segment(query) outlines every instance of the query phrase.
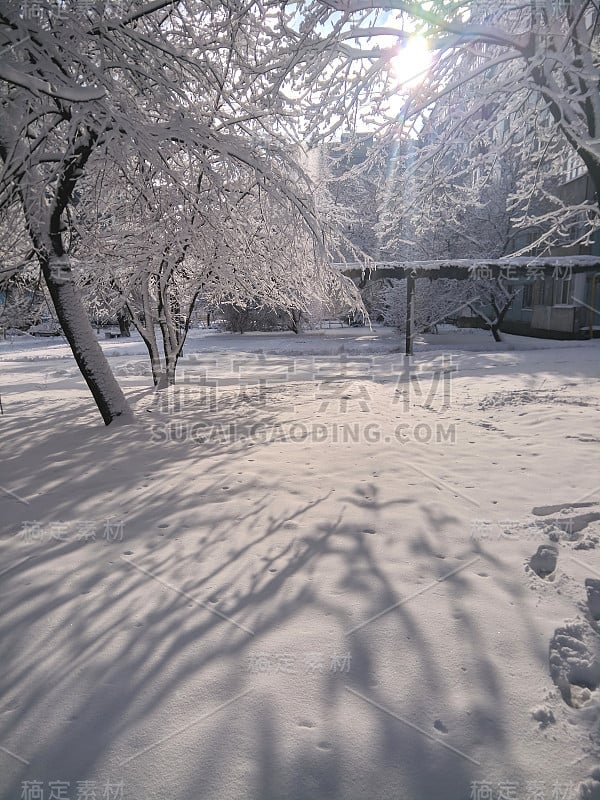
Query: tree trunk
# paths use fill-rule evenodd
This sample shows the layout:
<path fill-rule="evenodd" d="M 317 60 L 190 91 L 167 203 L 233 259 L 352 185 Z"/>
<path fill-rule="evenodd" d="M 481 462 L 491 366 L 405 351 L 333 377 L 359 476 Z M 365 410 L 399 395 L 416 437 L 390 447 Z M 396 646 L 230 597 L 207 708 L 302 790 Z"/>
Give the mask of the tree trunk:
<path fill-rule="evenodd" d="M 40 257 L 42 272 L 51 297 L 60 324 L 70 346 L 79 368 L 91 392 L 106 425 L 116 420 L 125 423 L 134 422 L 134 415 L 115 377 L 97 340 L 79 294 L 72 279 L 68 260 L 64 257 L 54 260 Z"/>
<path fill-rule="evenodd" d="M 178 356 L 174 354 L 170 354 L 167 358 L 166 373 L 167 386 L 171 386 L 175 385 L 175 378 Z"/>
<path fill-rule="evenodd" d="M 406 287 L 407 292 L 406 311 L 405 351 L 406 356 L 413 356 L 414 329 L 414 317 L 416 286 L 415 273 L 408 273 L 406 279 L 407 282 Z"/>
<path fill-rule="evenodd" d="M 500 333 L 500 328 L 508 311 L 511 307 L 512 303 L 518 292 L 513 291 L 512 293 L 507 292 L 505 303 L 500 310 L 494 300 L 493 305 L 496 314 L 496 318 L 492 327 L 491 328 L 492 333 L 496 342 L 500 342 L 503 341 Z M 505 288 L 499 280 L 498 282 L 501 288 Z"/>
<path fill-rule="evenodd" d="M 494 327 L 492 330 L 494 337 L 497 342 L 503 341 L 500 332 L 500 328 L 508 311 L 512 304 L 515 294 L 505 303 L 505 304 L 500 311 L 497 316 Z"/>
<path fill-rule="evenodd" d="M 159 352 L 158 345 L 153 327 L 149 327 L 142 323 L 141 316 L 137 317 L 132 311 L 131 313 L 134 325 L 139 333 L 147 348 L 150 359 L 153 383 L 155 387 L 162 388 L 164 371 Z"/>
<path fill-rule="evenodd" d="M 120 309 L 117 313 L 117 319 L 121 337 L 131 337 L 130 328 L 130 319 L 127 313 L 124 309 Z"/>
<path fill-rule="evenodd" d="M 138 313 L 129 301 L 126 302 L 126 307 L 136 329 L 142 338 L 148 350 L 151 366 L 153 383 L 156 388 L 164 388 L 166 376 L 160 356 L 154 324 L 154 320 L 148 282 L 149 276 L 144 274 L 140 279 L 141 300 L 142 308 Z"/>

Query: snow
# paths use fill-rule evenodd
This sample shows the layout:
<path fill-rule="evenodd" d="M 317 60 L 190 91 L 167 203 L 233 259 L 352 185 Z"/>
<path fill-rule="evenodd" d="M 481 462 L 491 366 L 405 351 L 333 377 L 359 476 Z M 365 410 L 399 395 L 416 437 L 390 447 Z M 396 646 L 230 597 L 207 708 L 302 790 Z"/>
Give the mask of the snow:
<path fill-rule="evenodd" d="M 105 429 L 64 341 L 18 337 L 0 343 L 1 443 L 0 491 L 3 661 L 0 715 L 0 798 L 21 797 L 25 781 L 41 781 L 49 798 L 51 781 L 70 782 L 63 796 L 76 798 L 90 780 L 100 798 L 108 782 L 126 800 L 194 800 L 198 798 L 467 800 L 472 797 L 535 797 L 597 797 L 600 653 L 593 579 L 600 577 L 599 386 L 599 342 L 559 342 L 507 336 L 499 347 L 484 331 L 445 331 L 418 338 L 415 356 L 407 366 L 400 337 L 389 329 L 351 329 L 291 334 L 230 334 L 194 330 L 180 365 L 181 387 L 158 398 L 151 388 L 145 348 L 139 339 L 100 341 L 139 419 L 138 426 Z"/>
<path fill-rule="evenodd" d="M 575 272 L 586 271 L 599 268 L 600 264 L 597 256 L 574 256 L 519 256 L 494 259 L 471 258 L 459 259 L 434 259 L 409 261 L 337 262 L 333 265 L 343 271 L 364 270 L 393 269 L 411 271 L 417 274 L 448 270 L 463 272 L 465 277 L 470 277 L 481 274 L 488 269 L 497 268 L 504 270 L 514 267 L 514 274 L 530 274 L 530 268 L 550 270 L 556 270 L 568 268 Z"/>
<path fill-rule="evenodd" d="M 28 89 L 34 96 L 40 93 L 63 100 L 82 103 L 102 99 L 107 91 L 102 87 L 59 86 L 54 88 L 47 82 L 16 69 L 3 62 L 0 66 L 0 78 L 7 82 Z"/>

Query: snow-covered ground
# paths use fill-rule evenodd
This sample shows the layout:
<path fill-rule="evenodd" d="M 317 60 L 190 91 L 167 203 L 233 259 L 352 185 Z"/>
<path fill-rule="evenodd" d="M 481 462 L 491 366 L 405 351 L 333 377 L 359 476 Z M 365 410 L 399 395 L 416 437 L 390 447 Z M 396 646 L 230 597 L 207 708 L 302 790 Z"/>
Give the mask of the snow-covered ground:
<path fill-rule="evenodd" d="M 404 362 L 402 340 L 391 330 L 349 329 L 296 335 L 193 333 L 180 366 L 181 387 L 161 398 L 152 393 L 143 345 L 138 339 L 102 342 L 140 420 L 136 427 L 105 429 L 64 342 L 23 337 L 0 343 L 1 447 L 0 506 L 2 666 L 0 712 L 0 797 L 163 800 L 233 799 L 549 800 L 599 797 L 600 638 L 594 616 L 600 617 L 600 470 L 600 342 L 556 342 L 510 337 L 500 346 L 479 330 L 420 337 L 411 364 Z"/>

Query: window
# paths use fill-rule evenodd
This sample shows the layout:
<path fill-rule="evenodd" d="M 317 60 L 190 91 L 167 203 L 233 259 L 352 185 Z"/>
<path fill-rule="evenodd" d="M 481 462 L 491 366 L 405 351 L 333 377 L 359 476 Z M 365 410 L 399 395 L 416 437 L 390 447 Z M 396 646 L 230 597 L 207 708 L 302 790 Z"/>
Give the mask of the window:
<path fill-rule="evenodd" d="M 522 308 L 528 309 L 538 305 L 545 305 L 545 306 L 569 304 L 571 297 L 571 289 L 572 281 L 559 278 L 553 278 L 549 276 L 542 279 L 537 279 L 533 282 L 525 285 L 522 294 Z"/>
<path fill-rule="evenodd" d="M 568 231 L 569 239 L 572 241 L 576 241 L 585 235 L 587 219 L 585 212 L 579 212 L 569 226 Z"/>
<path fill-rule="evenodd" d="M 570 297 L 571 281 L 558 278 L 553 280 L 553 305 L 568 304 Z"/>
<path fill-rule="evenodd" d="M 531 309 L 533 304 L 533 292 L 534 286 L 533 282 L 524 285 L 522 296 L 522 302 L 521 304 L 523 309 Z"/>

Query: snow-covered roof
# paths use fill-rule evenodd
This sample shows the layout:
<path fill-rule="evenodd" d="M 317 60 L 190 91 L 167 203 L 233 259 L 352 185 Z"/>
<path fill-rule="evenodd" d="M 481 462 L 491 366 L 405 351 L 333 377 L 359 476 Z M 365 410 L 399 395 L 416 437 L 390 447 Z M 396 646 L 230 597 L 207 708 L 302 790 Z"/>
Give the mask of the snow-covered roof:
<path fill-rule="evenodd" d="M 572 256 L 505 257 L 498 259 L 451 259 L 412 261 L 388 261 L 338 262 L 333 265 L 346 274 L 355 275 L 362 275 L 373 278 L 395 277 L 402 278 L 408 273 L 412 273 L 419 277 L 446 277 L 461 279 L 472 277 L 503 277 L 508 278 L 527 277 L 532 278 L 538 276 L 542 273 L 564 277 L 569 274 L 591 271 L 600 271 L 600 256 Z"/>

